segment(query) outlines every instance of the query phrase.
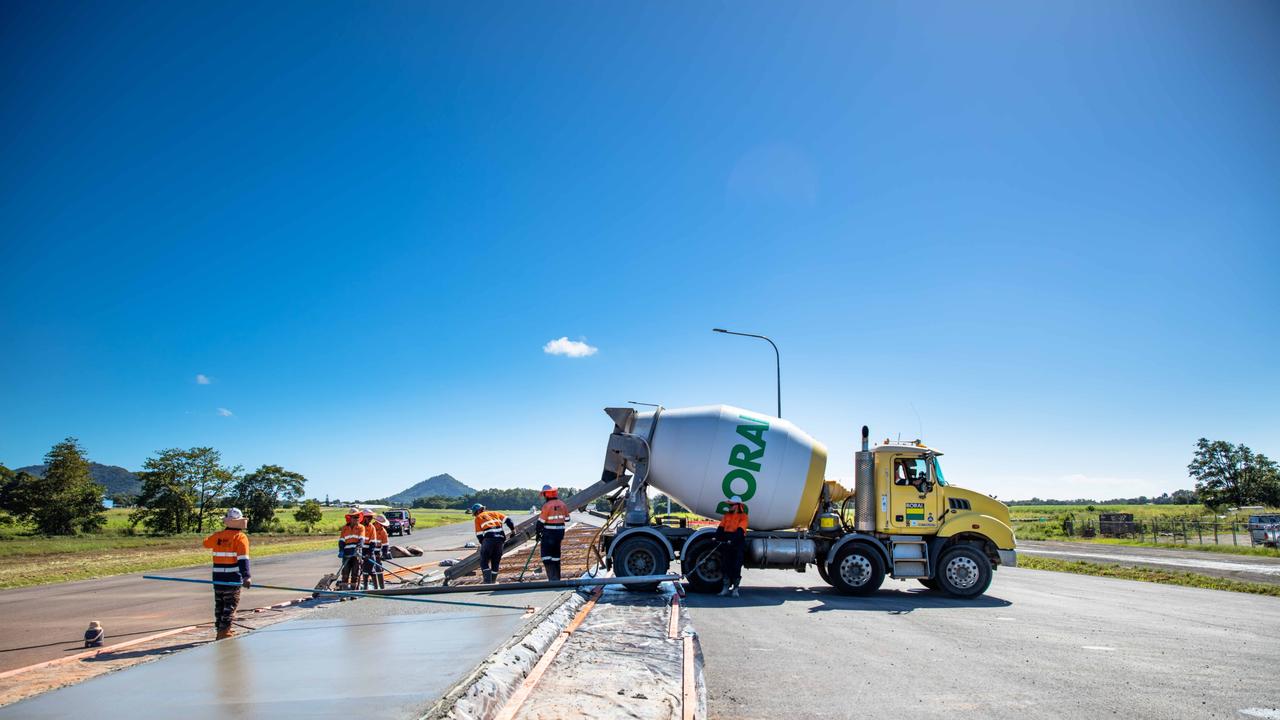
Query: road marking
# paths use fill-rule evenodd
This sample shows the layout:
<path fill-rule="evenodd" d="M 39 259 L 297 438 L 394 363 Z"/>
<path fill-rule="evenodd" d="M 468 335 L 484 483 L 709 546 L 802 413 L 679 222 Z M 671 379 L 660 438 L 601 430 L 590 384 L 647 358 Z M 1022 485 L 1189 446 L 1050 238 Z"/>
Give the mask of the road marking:
<path fill-rule="evenodd" d="M 1105 646 L 1082 646 L 1082 649 L 1098 651 L 1103 651 L 1114 652 L 1117 648 Z"/>
<path fill-rule="evenodd" d="M 1034 555 L 1054 555 L 1071 557 L 1101 559 L 1116 562 L 1127 562 L 1168 566 L 1183 569 L 1211 569 L 1227 571 L 1256 573 L 1280 576 L 1280 565 L 1262 564 L 1253 564 L 1202 559 L 1170 559 L 1152 556 L 1131 554 L 1113 554 L 1021 548 L 1022 552 Z"/>
<path fill-rule="evenodd" d="M 1280 708 L 1245 708 L 1239 710 L 1239 713 L 1250 717 L 1261 718 L 1268 720 L 1276 720 L 1280 719 Z"/>

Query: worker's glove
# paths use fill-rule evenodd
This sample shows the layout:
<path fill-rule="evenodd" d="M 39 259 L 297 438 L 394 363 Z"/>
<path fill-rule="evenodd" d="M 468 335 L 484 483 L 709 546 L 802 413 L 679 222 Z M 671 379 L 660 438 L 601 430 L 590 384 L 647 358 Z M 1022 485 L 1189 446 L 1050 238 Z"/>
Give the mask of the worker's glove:
<path fill-rule="evenodd" d="M 244 578 L 242 584 L 243 588 L 248 589 L 252 587 L 251 579 L 247 578 Z"/>

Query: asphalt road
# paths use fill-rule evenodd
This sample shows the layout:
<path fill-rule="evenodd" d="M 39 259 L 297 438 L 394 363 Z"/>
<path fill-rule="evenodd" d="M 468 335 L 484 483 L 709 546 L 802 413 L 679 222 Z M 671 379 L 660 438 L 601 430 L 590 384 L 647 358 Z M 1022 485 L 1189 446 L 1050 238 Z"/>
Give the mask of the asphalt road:
<path fill-rule="evenodd" d="M 1019 541 L 1018 548 L 1020 553 L 1057 559 L 1191 572 L 1208 575 L 1257 582 L 1280 583 L 1280 557 L 1273 557 L 1217 553 L 1206 550 L 1170 549 L 1062 541 Z"/>
<path fill-rule="evenodd" d="M 746 570 L 743 595 L 737 599 L 691 594 L 686 601 L 703 646 L 710 712 L 713 718 L 851 717 L 904 716 L 928 718 L 1070 718 L 1112 716 L 1136 718 L 1207 718 L 1280 717 L 1280 641 L 1280 599 L 1262 596 L 1023 569 L 1000 569 L 988 595 L 975 601 L 960 601 L 929 593 L 914 582 L 887 580 L 880 593 L 866 599 L 838 596 L 813 573 L 801 574 L 778 570 Z"/>
<path fill-rule="evenodd" d="M 82 635 L 90 620 L 102 621 L 109 644 L 189 625 L 212 622 L 213 607 L 212 592 L 193 584 L 143 580 L 139 573 L 97 579 L 0 591 L 0 671 L 22 667 L 84 651 Z M 312 588 L 324 574 L 337 571 L 336 536 L 334 549 L 268 557 L 252 561 L 253 578 L 257 583 Z M 391 538 L 394 545 L 416 545 L 425 551 L 424 557 L 396 561 L 406 565 L 435 562 L 446 557 L 463 557 L 473 551 L 460 549 L 467 540 L 475 540 L 470 522 L 425 529 L 406 537 Z M 298 593 L 253 588 L 242 595 L 241 609 L 261 607 L 301 597 Z M 148 572 L 152 574 L 208 580 L 210 564 Z M 512 516 L 517 523 L 523 517 Z"/>

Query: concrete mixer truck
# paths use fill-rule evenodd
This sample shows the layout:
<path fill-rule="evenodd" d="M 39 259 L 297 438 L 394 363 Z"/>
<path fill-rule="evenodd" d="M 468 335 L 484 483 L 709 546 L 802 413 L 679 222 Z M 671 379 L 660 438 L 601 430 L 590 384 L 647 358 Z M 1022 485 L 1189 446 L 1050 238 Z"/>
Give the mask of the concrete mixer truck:
<path fill-rule="evenodd" d="M 694 592 L 718 591 L 723 583 L 720 558 L 711 527 L 693 528 L 683 519 L 651 516 L 648 488 L 662 491 L 699 515 L 716 519 L 725 511 L 728 498 L 738 495 L 748 507 L 750 518 L 744 567 L 805 571 L 813 565 L 822 579 L 845 595 L 866 595 L 878 589 L 886 576 L 916 580 L 929 589 L 968 599 L 986 592 L 996 567 L 1016 565 L 1015 541 L 1007 507 L 991 497 L 946 483 L 937 450 L 918 442 L 888 442 L 870 447 L 867 427 L 863 427 L 861 451 L 855 453 L 855 478 L 852 490 L 825 479 L 826 447 L 786 420 L 728 406 L 722 405 L 640 412 L 630 408 L 606 408 L 614 422 L 600 482 L 569 501 L 574 508 L 587 498 L 611 492 L 612 520 L 601 534 L 601 555 L 618 576 L 664 575 L 676 561 Z"/>

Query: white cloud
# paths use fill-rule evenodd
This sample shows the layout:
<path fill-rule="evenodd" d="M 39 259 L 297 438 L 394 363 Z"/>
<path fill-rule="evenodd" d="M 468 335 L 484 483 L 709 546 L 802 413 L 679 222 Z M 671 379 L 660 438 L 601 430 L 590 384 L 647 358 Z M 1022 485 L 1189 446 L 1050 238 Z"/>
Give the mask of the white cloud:
<path fill-rule="evenodd" d="M 585 343 L 585 338 L 581 341 L 571 341 L 565 336 L 546 343 L 543 347 L 544 352 L 551 355 L 558 355 L 577 358 L 590 356 L 598 353 L 598 348 Z"/>
<path fill-rule="evenodd" d="M 217 410 L 218 415 L 224 417 L 229 417 L 233 416 L 233 412 L 226 408 L 219 407 Z"/>
<path fill-rule="evenodd" d="M 204 374 L 197 374 L 195 377 L 196 384 L 202 385 L 206 385 L 211 384 L 212 381 L 210 377 Z"/>

